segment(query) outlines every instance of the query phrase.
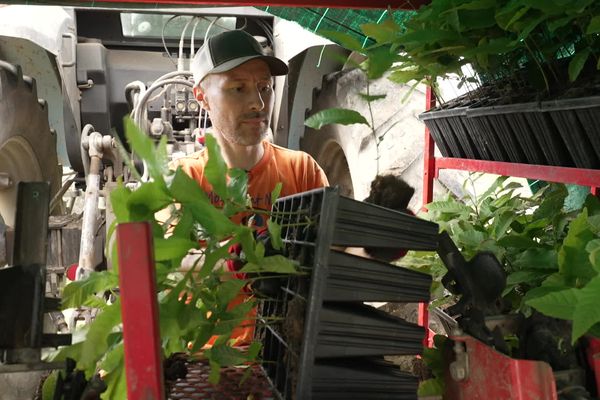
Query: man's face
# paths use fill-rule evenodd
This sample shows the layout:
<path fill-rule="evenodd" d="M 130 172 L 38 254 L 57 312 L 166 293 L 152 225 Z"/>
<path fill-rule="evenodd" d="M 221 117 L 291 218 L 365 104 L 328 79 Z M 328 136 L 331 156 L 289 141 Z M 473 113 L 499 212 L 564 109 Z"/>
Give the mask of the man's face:
<path fill-rule="evenodd" d="M 259 59 L 253 59 L 227 72 L 208 75 L 194 91 L 196 97 L 209 112 L 212 125 L 221 136 L 231 143 L 246 146 L 257 145 L 266 135 L 270 124 L 270 120 L 274 104 L 273 81 L 269 68 L 265 62 Z"/>

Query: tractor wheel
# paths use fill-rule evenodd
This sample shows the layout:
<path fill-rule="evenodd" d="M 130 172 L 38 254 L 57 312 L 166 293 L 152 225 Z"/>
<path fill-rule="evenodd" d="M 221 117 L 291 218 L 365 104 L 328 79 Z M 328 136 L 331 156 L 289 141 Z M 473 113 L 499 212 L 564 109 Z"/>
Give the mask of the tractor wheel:
<path fill-rule="evenodd" d="M 51 186 L 51 197 L 60 189 L 60 172 L 56 148 L 56 136 L 49 126 L 47 105 L 44 100 L 38 99 L 37 94 L 36 83 L 34 79 L 23 75 L 20 67 L 0 61 L 0 178 L 4 178 L 4 183 L 0 182 L 0 215 L 8 227 L 14 227 L 17 187 L 18 182 L 27 181 L 48 181 Z"/>

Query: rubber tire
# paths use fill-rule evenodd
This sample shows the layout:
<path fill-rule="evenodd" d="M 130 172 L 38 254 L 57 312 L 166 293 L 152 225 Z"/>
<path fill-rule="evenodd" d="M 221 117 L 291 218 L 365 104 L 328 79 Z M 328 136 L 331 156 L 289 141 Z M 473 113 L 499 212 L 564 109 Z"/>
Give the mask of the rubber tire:
<path fill-rule="evenodd" d="M 318 130 L 306 127 L 304 134 L 300 141 L 300 150 L 309 153 L 323 169 L 328 178 L 330 186 L 339 186 L 341 195 L 354 198 L 354 185 L 346 152 L 350 144 L 347 140 L 351 140 L 346 131 L 346 127 L 334 124 L 325 126 Z M 340 107 L 336 92 L 336 79 L 330 78 L 346 72 L 337 72 L 323 77 L 321 88 L 313 93 L 312 109 L 309 115 L 326 108 Z"/>
<path fill-rule="evenodd" d="M 19 65 L 12 69 L 0 67 L 0 172 L 7 172 L 11 178 L 13 185 L 7 189 L 0 189 L 0 214 L 7 226 L 13 227 L 15 218 L 17 185 L 20 181 L 45 181 L 50 183 L 51 187 L 50 193 L 51 199 L 60 188 L 61 177 L 56 148 L 56 134 L 50 129 L 48 119 L 48 111 L 46 101 L 38 99 L 35 79 L 24 77 Z"/>

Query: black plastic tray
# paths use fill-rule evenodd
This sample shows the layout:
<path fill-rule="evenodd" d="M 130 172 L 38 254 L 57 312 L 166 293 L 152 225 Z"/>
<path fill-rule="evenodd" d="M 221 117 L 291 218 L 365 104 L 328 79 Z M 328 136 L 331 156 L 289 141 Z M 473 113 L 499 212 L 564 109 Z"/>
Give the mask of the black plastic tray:
<path fill-rule="evenodd" d="M 444 157 L 464 158 L 467 154 L 463 149 L 456 133 L 448 122 L 444 113 L 447 110 L 435 110 L 435 109 L 420 114 L 418 118 L 426 124 L 430 131 L 434 140 Z"/>
<path fill-rule="evenodd" d="M 312 391 L 312 399 L 356 399 L 373 400 L 377 399 L 416 400 L 417 396 L 418 381 L 416 377 L 398 370 L 396 366 L 383 360 L 374 358 L 353 358 L 338 360 L 327 359 L 319 360 L 315 365 L 315 379 Z"/>
<path fill-rule="evenodd" d="M 318 357 L 343 357 L 393 355 L 407 355 L 420 353 L 422 349 L 422 341 L 425 334 L 424 328 L 361 303 L 325 303 L 320 311 L 317 338 L 315 351 Z"/>
<path fill-rule="evenodd" d="M 582 168 L 589 168 L 593 169 L 600 168 L 600 96 L 582 98 L 559 100 L 543 102 L 541 106 L 543 112 L 548 114 L 552 120 L 566 145 L 577 167 Z"/>
<path fill-rule="evenodd" d="M 417 302 L 428 301 L 430 293 L 431 276 L 389 264 L 336 251 L 332 251 L 329 256 L 327 284 L 323 294 L 323 301 L 362 301 Z"/>
<path fill-rule="evenodd" d="M 413 299 L 428 300 L 429 276 L 371 260 L 332 251 L 331 246 L 378 247 L 433 250 L 437 248 L 438 228 L 436 224 L 381 207 L 340 196 L 337 188 L 323 188 L 280 199 L 273 206 L 274 219 L 282 226 L 284 254 L 304 266 L 307 275 L 285 279 L 275 297 L 260 300 L 256 336 L 263 344 L 263 367 L 281 398 L 310 399 L 319 378 L 316 365 L 326 356 L 347 356 L 397 354 L 419 354 L 422 349 L 423 328 L 363 305 L 362 301 L 387 301 L 391 298 L 408 300 Z M 374 287 L 383 280 L 387 280 L 379 294 Z M 398 395 L 393 385 L 383 386 L 390 393 Z M 331 398 L 322 393 L 317 398 Z M 330 303 L 327 299 L 339 300 Z"/>

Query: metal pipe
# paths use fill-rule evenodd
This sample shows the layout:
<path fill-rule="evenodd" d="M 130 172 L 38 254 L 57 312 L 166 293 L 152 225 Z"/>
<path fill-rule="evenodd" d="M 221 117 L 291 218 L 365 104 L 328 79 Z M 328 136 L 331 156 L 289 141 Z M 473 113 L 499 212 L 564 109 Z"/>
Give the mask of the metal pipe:
<path fill-rule="evenodd" d="M 93 261 L 94 259 L 94 246 L 98 206 L 98 201 L 100 185 L 100 176 L 101 158 L 97 156 L 91 156 L 90 167 L 89 173 L 86 179 L 86 187 L 82 225 L 79 261 L 76 276 L 77 281 L 84 278 L 94 269 Z"/>

